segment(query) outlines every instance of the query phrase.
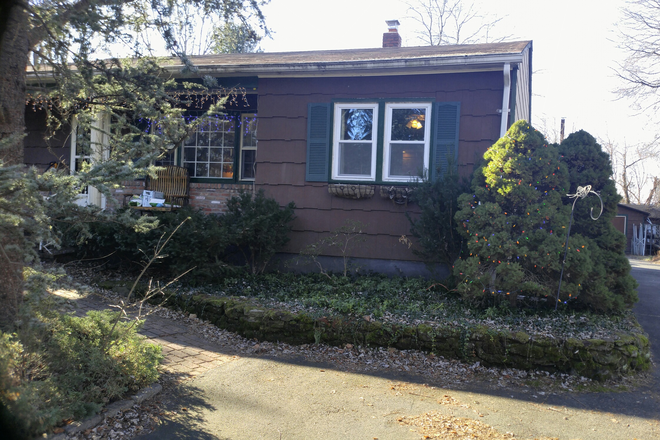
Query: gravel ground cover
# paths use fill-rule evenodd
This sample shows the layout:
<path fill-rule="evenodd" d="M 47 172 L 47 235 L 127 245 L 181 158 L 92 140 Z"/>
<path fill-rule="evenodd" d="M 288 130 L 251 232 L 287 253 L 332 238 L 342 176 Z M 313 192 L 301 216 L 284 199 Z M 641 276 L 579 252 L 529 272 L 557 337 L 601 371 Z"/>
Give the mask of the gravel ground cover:
<path fill-rule="evenodd" d="M 475 386 L 501 390 L 510 389 L 529 394 L 533 399 L 542 399 L 546 394 L 569 393 L 591 390 L 628 390 L 649 381 L 647 373 L 603 383 L 596 383 L 582 377 L 544 372 L 530 372 L 508 368 L 488 368 L 478 363 L 469 364 L 418 351 L 359 347 L 347 344 L 342 347 L 334 347 L 321 344 L 292 345 L 251 340 L 218 328 L 193 316 L 158 306 L 145 306 L 145 312 L 186 324 L 190 332 L 218 345 L 225 354 L 237 356 L 256 356 L 285 360 L 302 359 L 309 362 L 321 362 L 339 370 L 358 373 L 405 375 L 437 386 L 453 389 L 467 389 Z M 108 418 L 97 427 L 67 438 L 71 440 L 94 439 L 129 439 L 154 429 L 159 421 L 188 409 L 175 406 L 176 389 L 186 377 L 162 374 L 160 382 L 165 390 L 152 401 L 137 405 L 113 418 Z M 421 438 L 457 439 L 462 438 L 487 439 L 514 438 L 506 433 L 498 433 L 488 426 L 473 420 L 453 418 L 430 413 L 402 418 L 399 422 L 419 430 Z M 613 332 L 631 325 L 626 319 L 613 322 L 574 315 L 551 318 L 547 317 L 542 324 L 533 320 L 509 320 L 509 324 L 490 317 L 491 325 L 512 325 L 511 329 L 520 328 L 542 332 L 551 332 L 564 327 L 569 334 L 597 337 L 613 336 Z M 100 278 L 98 268 L 79 266 L 67 267 L 68 279 L 63 281 L 69 288 L 80 292 L 102 294 L 108 304 L 117 304 L 123 297 L 95 286 L 92 280 Z M 330 308 L 317 308 L 300 301 L 284 301 L 253 296 L 265 305 L 283 307 L 293 311 L 304 310 L 315 313 L 330 312 Z M 480 320 L 468 310 L 458 319 L 454 309 L 446 309 L 457 321 Z M 394 320 L 423 319 L 397 316 L 388 312 L 377 319 Z M 122 273 L 106 272 L 100 276 L 104 279 L 121 279 Z M 208 289 L 184 289 L 181 294 L 191 294 Z"/>

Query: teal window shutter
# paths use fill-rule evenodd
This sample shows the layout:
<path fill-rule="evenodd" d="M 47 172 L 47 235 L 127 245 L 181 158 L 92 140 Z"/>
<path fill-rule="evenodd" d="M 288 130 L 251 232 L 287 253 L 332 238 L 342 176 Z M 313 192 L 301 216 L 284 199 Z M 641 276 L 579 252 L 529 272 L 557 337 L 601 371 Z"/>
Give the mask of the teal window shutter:
<path fill-rule="evenodd" d="M 434 129 L 430 175 L 430 179 L 436 179 L 446 172 L 451 158 L 451 162 L 456 166 L 458 155 L 458 142 L 459 130 L 460 108 L 460 102 L 439 102 L 434 105 L 433 117 Z"/>
<path fill-rule="evenodd" d="M 306 175 L 306 181 L 313 181 L 328 182 L 330 150 L 330 123 L 331 103 L 309 103 L 308 108 L 307 136 Z"/>

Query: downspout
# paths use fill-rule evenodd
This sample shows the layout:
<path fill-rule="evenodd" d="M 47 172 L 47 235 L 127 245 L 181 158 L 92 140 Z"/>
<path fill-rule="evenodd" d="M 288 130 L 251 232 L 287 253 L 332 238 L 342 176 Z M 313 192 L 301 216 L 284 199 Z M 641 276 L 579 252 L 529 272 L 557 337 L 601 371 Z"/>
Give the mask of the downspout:
<path fill-rule="evenodd" d="M 501 112 L 501 119 L 500 138 L 504 136 L 508 128 L 510 91 L 511 87 L 511 80 L 510 63 L 505 63 L 503 70 L 504 81 L 503 102 Z"/>

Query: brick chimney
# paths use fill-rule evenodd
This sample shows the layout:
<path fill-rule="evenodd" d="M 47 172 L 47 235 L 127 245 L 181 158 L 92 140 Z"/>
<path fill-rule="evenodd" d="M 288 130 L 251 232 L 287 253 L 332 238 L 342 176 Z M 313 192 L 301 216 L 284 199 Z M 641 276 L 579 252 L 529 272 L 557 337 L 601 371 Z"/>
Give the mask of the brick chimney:
<path fill-rule="evenodd" d="M 398 32 L 398 27 L 400 24 L 398 20 L 387 20 L 386 22 L 388 26 L 388 32 L 383 34 L 383 48 L 392 47 L 401 47 L 402 39 Z"/>

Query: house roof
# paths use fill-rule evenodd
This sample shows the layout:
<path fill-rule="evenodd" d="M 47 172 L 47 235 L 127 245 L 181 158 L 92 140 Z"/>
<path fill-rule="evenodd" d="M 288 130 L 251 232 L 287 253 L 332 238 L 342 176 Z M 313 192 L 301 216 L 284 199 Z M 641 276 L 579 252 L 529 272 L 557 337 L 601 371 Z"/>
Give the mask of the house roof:
<path fill-rule="evenodd" d="M 178 58 L 172 58 L 162 65 L 177 77 L 208 75 L 217 77 L 231 76 L 286 77 L 322 76 L 359 76 L 474 71 L 484 71 L 501 70 L 505 63 L 513 64 L 522 63 L 525 57 L 531 57 L 532 41 L 509 42 L 463 45 L 337 50 L 268 53 L 228 54 L 197 56 L 189 57 L 199 71 L 186 74 L 181 73 L 182 64 Z"/>
<path fill-rule="evenodd" d="M 660 219 L 660 207 L 644 205 L 634 204 L 627 204 L 621 203 L 617 206 L 623 207 L 646 214 L 652 219 Z"/>
<path fill-rule="evenodd" d="M 301 77 L 324 76 L 371 76 L 490 71 L 500 71 L 507 62 L 514 67 L 526 60 L 531 64 L 532 40 L 511 42 L 434 46 L 312 51 L 206 55 L 189 57 L 197 69 L 195 72 L 184 72 L 183 64 L 178 57 L 171 57 L 161 61 L 161 66 L 177 78 L 194 78 L 206 75 L 216 77 Z M 50 75 L 51 69 L 47 66 L 41 66 L 39 75 L 28 66 L 27 82 L 38 80 L 39 76 Z"/>

